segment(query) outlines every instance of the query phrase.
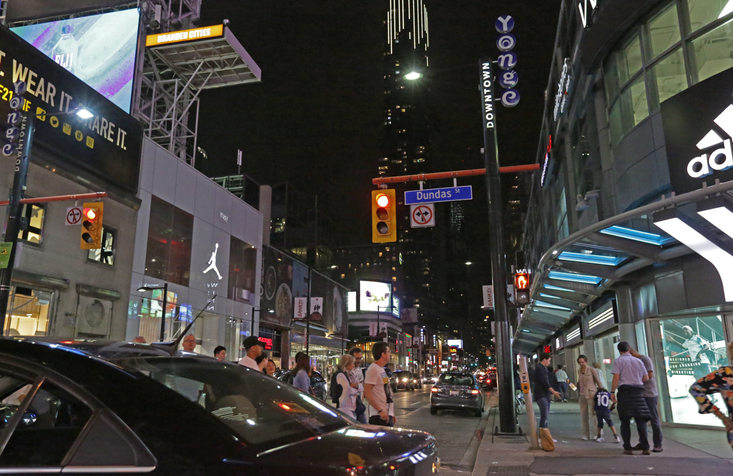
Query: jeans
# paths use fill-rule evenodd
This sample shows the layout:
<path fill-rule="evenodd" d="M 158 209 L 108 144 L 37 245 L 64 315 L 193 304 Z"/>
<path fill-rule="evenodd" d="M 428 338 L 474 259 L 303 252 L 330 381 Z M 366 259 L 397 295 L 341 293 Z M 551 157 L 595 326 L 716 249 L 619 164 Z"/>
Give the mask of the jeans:
<path fill-rule="evenodd" d="M 661 426 L 657 409 L 657 405 L 658 397 L 644 397 L 650 412 L 651 416 L 650 422 L 652 427 L 653 437 L 653 443 L 655 448 L 661 448 L 663 439 Z"/>
<path fill-rule="evenodd" d="M 538 398 L 536 401 L 540 411 L 540 417 L 539 428 L 548 428 L 548 421 L 550 406 L 550 398 Z"/>

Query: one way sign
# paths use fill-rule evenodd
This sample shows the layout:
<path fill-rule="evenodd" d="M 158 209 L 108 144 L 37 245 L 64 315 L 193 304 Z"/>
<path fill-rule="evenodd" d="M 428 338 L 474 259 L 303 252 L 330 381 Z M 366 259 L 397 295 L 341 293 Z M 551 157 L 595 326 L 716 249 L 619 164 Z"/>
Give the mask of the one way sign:
<path fill-rule="evenodd" d="M 432 203 L 412 205 L 410 214 L 411 220 L 411 228 L 431 227 L 435 227 L 435 221 L 434 204 Z"/>

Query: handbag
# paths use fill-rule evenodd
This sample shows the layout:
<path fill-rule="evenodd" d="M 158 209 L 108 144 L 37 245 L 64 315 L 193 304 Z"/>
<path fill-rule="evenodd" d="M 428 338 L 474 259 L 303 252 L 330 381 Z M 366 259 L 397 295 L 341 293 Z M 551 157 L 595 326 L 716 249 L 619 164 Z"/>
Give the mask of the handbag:
<path fill-rule="evenodd" d="M 359 415 L 364 414 L 366 410 L 366 406 L 362 401 L 361 397 L 357 396 L 356 400 L 355 415 Z"/>
<path fill-rule="evenodd" d="M 550 432 L 548 428 L 540 428 L 540 445 L 541 449 L 547 452 L 551 452 L 555 450 L 555 446 L 554 441 Z"/>

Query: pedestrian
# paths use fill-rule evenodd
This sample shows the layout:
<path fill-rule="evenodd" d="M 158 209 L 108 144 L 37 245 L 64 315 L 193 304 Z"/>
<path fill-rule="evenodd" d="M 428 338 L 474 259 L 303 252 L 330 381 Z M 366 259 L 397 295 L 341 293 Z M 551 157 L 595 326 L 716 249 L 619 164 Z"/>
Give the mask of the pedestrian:
<path fill-rule="evenodd" d="M 356 401 L 356 397 L 358 393 L 358 383 L 350 379 L 350 372 L 355 368 L 355 360 L 353 356 L 347 353 L 340 358 L 336 372 L 333 374 L 331 382 L 331 390 L 332 402 L 343 412 L 355 419 Z"/>
<path fill-rule="evenodd" d="M 245 350 L 245 356 L 240 359 L 239 364 L 240 365 L 250 368 L 256 371 L 260 371 L 259 366 L 255 359 L 261 355 L 264 347 L 264 344 L 255 336 L 249 336 L 243 340 L 243 346 Z"/>
<path fill-rule="evenodd" d="M 214 357 L 219 360 L 225 360 L 226 358 L 226 347 L 220 345 L 214 348 Z"/>
<path fill-rule="evenodd" d="M 562 365 L 558 364 L 557 369 L 554 374 L 557 386 L 556 390 L 562 395 L 562 402 L 567 402 L 568 388 L 569 378 Z"/>
<path fill-rule="evenodd" d="M 596 361 L 594 361 L 592 365 L 597 371 L 597 376 L 601 383 L 600 387 L 607 389 L 609 388 L 601 364 Z"/>
<path fill-rule="evenodd" d="M 134 343 L 146 343 L 146 341 L 144 337 L 142 336 L 137 336 L 131 341 Z"/>
<path fill-rule="evenodd" d="M 354 347 L 347 352 L 354 357 L 355 361 L 354 368 L 349 372 L 350 381 L 358 383 L 355 410 L 355 416 L 356 420 L 363 424 L 367 424 L 366 410 L 366 406 L 363 402 L 362 396 L 364 388 L 363 384 L 364 380 L 364 373 L 362 368 L 363 356 L 362 348 Z"/>
<path fill-rule="evenodd" d="M 196 339 L 194 335 L 190 334 L 188 334 L 183 338 L 182 345 L 182 349 L 187 352 L 194 352 L 195 349 L 197 344 L 196 343 Z"/>
<path fill-rule="evenodd" d="M 727 431 L 728 442 L 733 450 L 733 422 L 731 419 L 733 416 L 733 367 L 729 365 L 721 367 L 717 370 L 696 381 L 690 388 L 690 392 L 697 402 L 699 406 L 699 413 L 704 414 L 711 413 L 717 416 L 723 423 Z M 724 415 L 717 406 L 715 406 L 707 396 L 715 393 L 721 393 L 724 397 L 727 408 L 728 416 Z M 729 362 L 733 362 L 733 341 L 727 345 L 727 351 Z"/>
<path fill-rule="evenodd" d="M 263 372 L 266 366 L 269 359 L 268 358 L 267 353 L 263 352 L 254 360 L 257 364 L 258 369 Z"/>
<path fill-rule="evenodd" d="M 644 388 L 644 382 L 648 380 L 648 375 L 646 369 L 641 361 L 630 354 L 630 345 L 622 340 L 617 346 L 620 356 L 614 360 L 612 370 L 613 378 L 611 391 L 613 402 L 618 402 L 618 411 L 621 422 L 621 435 L 623 440 L 624 454 L 631 455 L 634 450 L 642 450 L 642 454 L 646 455 L 650 454 L 647 432 L 647 422 L 651 418 L 649 410 L 643 396 Z M 631 433 L 630 422 L 633 417 L 635 421 L 639 437 L 639 443 L 632 448 L 630 443 Z M 618 397 L 615 395 L 618 390 Z"/>
<path fill-rule="evenodd" d="M 364 396 L 370 405 L 368 419 L 370 425 L 393 426 L 397 423 L 394 414 L 394 406 L 389 379 L 384 368 L 390 360 L 390 352 L 389 345 L 385 342 L 379 341 L 373 345 L 372 350 L 374 361 L 367 370 L 364 382 Z"/>
<path fill-rule="evenodd" d="M 314 393 L 310 381 L 311 372 L 310 357 L 305 353 L 301 353 L 297 356 L 295 368 L 291 370 L 291 375 L 293 375 L 293 385 L 301 391 L 313 395 Z"/>
<path fill-rule="evenodd" d="M 688 350 L 689 355 L 692 360 L 694 377 L 699 379 L 711 373 L 710 360 L 708 354 L 710 347 L 708 342 L 698 335 L 695 334 L 691 327 L 687 325 L 683 327 L 683 332 L 686 339 L 681 345 Z"/>
<path fill-rule="evenodd" d="M 540 419 L 539 428 L 548 428 L 548 422 L 551 399 L 550 394 L 559 397 L 560 395 L 552 386 L 550 382 L 550 371 L 547 369 L 551 362 L 551 355 L 547 353 L 541 353 L 539 362 L 535 370 L 534 388 L 533 395 L 535 401 L 539 407 L 540 413 Z"/>
<path fill-rule="evenodd" d="M 277 370 L 276 366 L 273 360 L 272 359 L 268 359 L 264 372 L 265 373 L 269 376 L 274 377 L 274 375 Z"/>
<path fill-rule="evenodd" d="M 604 421 L 608 424 L 613 434 L 616 443 L 620 443 L 620 439 L 616 431 L 611 415 L 611 411 L 609 407 L 611 403 L 611 393 L 601 386 L 596 393 L 594 399 L 594 409 L 597 420 L 597 433 L 596 442 L 604 442 L 603 433 L 603 425 Z"/>
<path fill-rule="evenodd" d="M 630 354 L 642 362 L 647 372 L 648 380 L 644 382 L 644 389 L 643 396 L 647 404 L 651 418 L 650 422 L 652 427 L 653 439 L 653 447 L 652 452 L 662 452 L 662 440 L 663 442 L 662 430 L 657 406 L 658 400 L 658 394 L 656 381 L 653 375 L 654 369 L 652 359 L 648 356 L 641 354 L 633 348 L 630 348 Z"/>
<path fill-rule="evenodd" d="M 581 440 L 590 440 L 590 430 L 595 424 L 594 398 L 599 388 L 605 388 L 602 384 L 597 369 L 588 365 L 588 361 L 586 355 L 580 355 L 577 360 L 579 365 L 577 386 L 578 390 L 579 402 L 581 421 Z"/>

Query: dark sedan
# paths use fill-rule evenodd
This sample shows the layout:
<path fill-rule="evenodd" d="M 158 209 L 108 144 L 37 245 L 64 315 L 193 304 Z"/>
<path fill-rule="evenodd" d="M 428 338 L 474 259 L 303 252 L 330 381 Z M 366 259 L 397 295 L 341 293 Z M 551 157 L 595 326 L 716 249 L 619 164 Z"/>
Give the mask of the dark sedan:
<path fill-rule="evenodd" d="M 456 372 L 448 372 L 442 374 L 435 385 L 431 390 L 431 400 L 430 413 L 434 415 L 440 409 L 468 409 L 473 411 L 476 416 L 481 417 L 483 412 L 485 400 L 484 392 L 480 387 L 478 383 L 470 373 Z"/>
<path fill-rule="evenodd" d="M 226 475 L 277 475 L 295 473 L 302 475 L 369 474 L 422 475 L 436 472 L 439 467 L 434 438 L 426 432 L 360 425 L 322 402 L 263 374 L 238 365 L 188 353 L 176 356 L 150 345 L 120 342 L 79 340 L 57 341 L 40 338 L 1 338 L 0 349 L 0 474 L 94 473 L 124 473 Z"/>

